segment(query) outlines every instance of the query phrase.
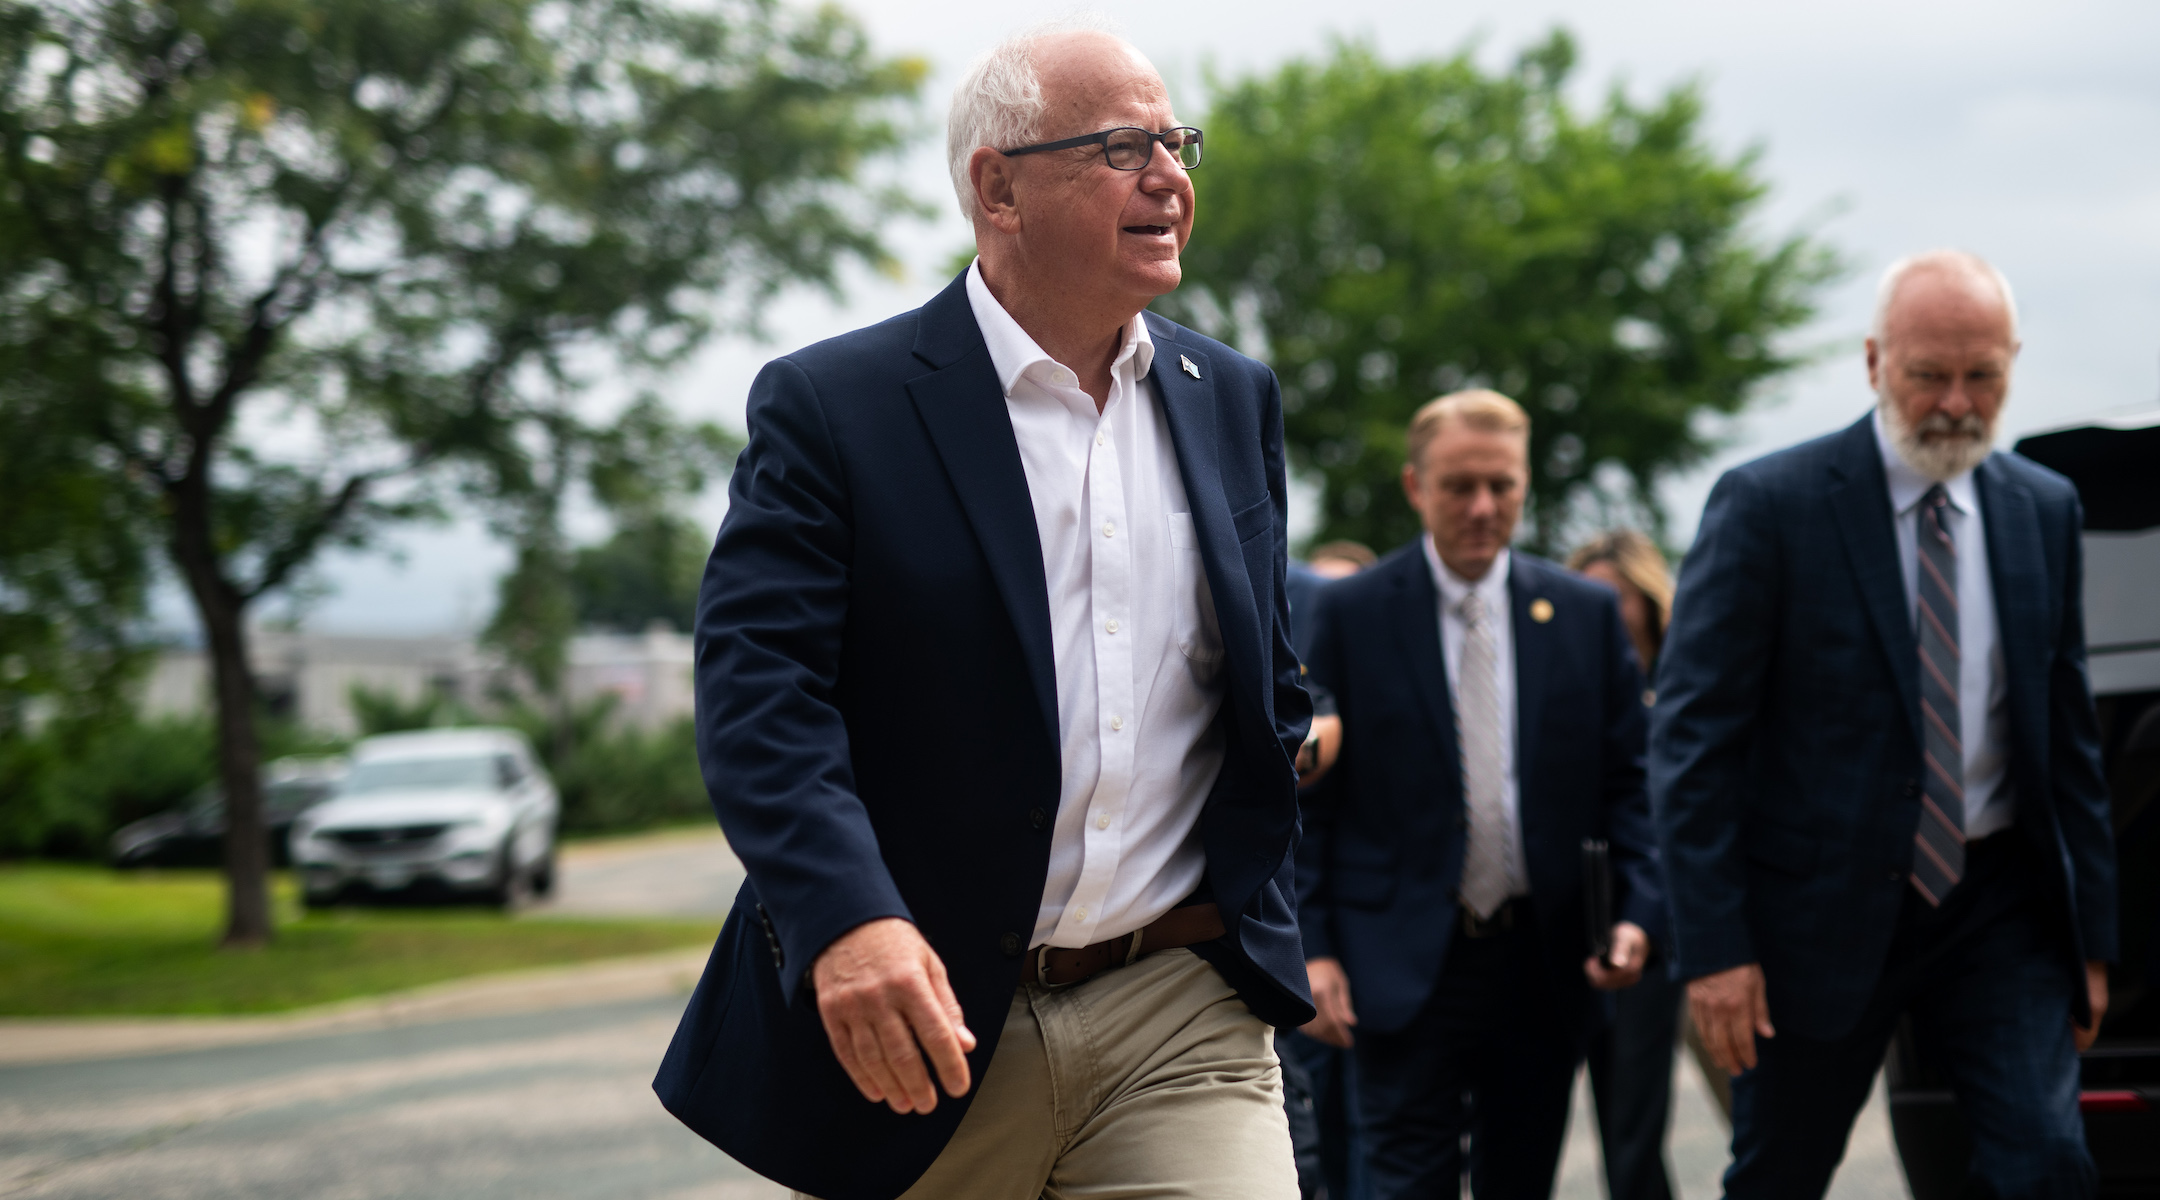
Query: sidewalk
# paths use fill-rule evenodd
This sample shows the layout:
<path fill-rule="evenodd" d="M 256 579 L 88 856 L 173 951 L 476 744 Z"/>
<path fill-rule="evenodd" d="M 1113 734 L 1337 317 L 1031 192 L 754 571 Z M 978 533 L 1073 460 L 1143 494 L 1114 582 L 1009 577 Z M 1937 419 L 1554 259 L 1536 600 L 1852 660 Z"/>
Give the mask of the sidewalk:
<path fill-rule="evenodd" d="M 628 958 L 486 975 L 280 1014 L 228 1017 L 0 1018 L 0 1067 L 132 1057 L 398 1027 L 469 1017 L 496 1016 L 670 996 L 687 996 L 695 984 L 710 952 L 702 948 Z"/>

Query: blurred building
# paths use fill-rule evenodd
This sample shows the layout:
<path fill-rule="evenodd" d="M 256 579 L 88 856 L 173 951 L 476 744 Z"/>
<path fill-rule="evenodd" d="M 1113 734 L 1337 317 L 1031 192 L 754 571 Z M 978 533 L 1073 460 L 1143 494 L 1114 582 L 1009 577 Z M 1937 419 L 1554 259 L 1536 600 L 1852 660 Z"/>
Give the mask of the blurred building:
<path fill-rule="evenodd" d="M 519 677 L 498 654 L 465 637 L 366 637 L 257 628 L 250 635 L 251 654 L 264 707 L 271 715 L 328 733 L 350 735 L 360 732 L 351 699 L 356 686 L 413 705 L 433 695 L 485 714 L 500 695 L 521 690 Z M 612 694 L 618 721 L 647 729 L 692 712 L 692 639 L 658 625 L 641 634 L 583 634 L 571 640 L 565 686 L 573 705 Z M 151 714 L 191 714 L 209 711 L 209 663 L 201 646 L 178 645 L 162 650 L 143 687 L 142 708 Z"/>

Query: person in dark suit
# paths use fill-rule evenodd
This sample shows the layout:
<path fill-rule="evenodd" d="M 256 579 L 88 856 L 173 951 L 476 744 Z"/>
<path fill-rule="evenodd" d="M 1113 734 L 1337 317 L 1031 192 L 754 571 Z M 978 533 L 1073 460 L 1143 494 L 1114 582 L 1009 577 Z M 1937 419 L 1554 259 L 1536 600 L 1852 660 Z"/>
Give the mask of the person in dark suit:
<path fill-rule="evenodd" d="M 1161 78 L 1132 47 L 1085 27 L 1012 38 L 976 62 L 955 95 L 949 141 L 956 188 L 976 230 L 979 259 L 924 308 L 775 360 L 752 385 L 745 448 L 699 599 L 696 660 L 698 749 L 720 822 L 749 874 L 654 1083 L 669 1111 L 752 1169 L 824 1200 L 997 1200 L 1093 1192 L 1292 1200 L 1297 1188 L 1270 1029 L 1311 1019 L 1292 896 L 1297 753 L 1310 719 L 1284 604 L 1285 488 L 1279 386 L 1265 366 L 1143 309 L 1178 283 L 1201 135 L 1176 123 Z"/>
<path fill-rule="evenodd" d="M 1613 591 L 1508 546 L 1527 489 L 1528 418 L 1512 399 L 1474 390 L 1428 403 L 1411 422 L 1404 488 L 1428 533 L 1369 570 L 1321 591 L 1303 650 L 1313 681 L 1334 694 L 1344 725 L 1344 748 L 1331 776 L 1310 795 L 1299 861 L 1300 922 L 1318 1016 L 1305 1032 L 1336 1045 L 1354 1045 L 1369 1177 L 1379 1200 L 1459 1195 L 1468 1133 L 1472 1188 L 1481 1199 L 1549 1196 L 1564 1134 L 1572 1081 L 1598 1008 L 1592 988 L 1634 984 L 1663 920 L 1643 779 L 1644 690 Z M 1591 837 L 1610 842 L 1618 884 L 1609 958 L 1592 958 L 1586 927 L 1581 844 Z"/>
<path fill-rule="evenodd" d="M 1614 994 L 1611 1019 L 1594 1033 L 1585 1059 L 1601 1146 L 1608 1200 L 1670 1200 L 1676 1194 L 1666 1160 L 1675 1049 L 1681 1018 L 1683 986 L 1671 977 L 1667 960 L 1651 963 L 1639 984 Z M 1646 675 L 1653 673 L 1670 611 L 1673 586 L 1665 556 L 1646 534 L 1625 528 L 1602 532 L 1574 550 L 1567 559 L 1569 569 L 1614 589 L 1636 658 Z M 1722 1083 L 1724 1075 L 1713 1068 L 1710 1075 Z M 1646 690 L 1643 703 L 1650 704 L 1655 696 Z"/>
<path fill-rule="evenodd" d="M 1652 738 L 1652 781 L 1675 921 L 1674 947 L 1698 1028 L 1734 1081 L 1732 1197 L 1822 1196 L 1899 1019 L 1909 1017 L 1920 1055 L 1951 1081 L 1973 1148 L 1970 1178 L 1975 1195 L 2088 1197 L 2095 1186 L 2078 1107 L 2078 1050 L 2091 1041 L 2107 1003 L 2105 969 L 2117 949 L 2113 852 L 2081 619 L 2080 506 L 2072 484 L 2033 462 L 1989 451 L 2019 345 L 2010 288 L 1991 266 L 1965 253 L 1937 252 L 1897 262 L 1885 276 L 1866 353 L 1876 410 L 1843 431 L 1732 469 L 1715 486 L 1681 575 L 1659 675 Z"/>

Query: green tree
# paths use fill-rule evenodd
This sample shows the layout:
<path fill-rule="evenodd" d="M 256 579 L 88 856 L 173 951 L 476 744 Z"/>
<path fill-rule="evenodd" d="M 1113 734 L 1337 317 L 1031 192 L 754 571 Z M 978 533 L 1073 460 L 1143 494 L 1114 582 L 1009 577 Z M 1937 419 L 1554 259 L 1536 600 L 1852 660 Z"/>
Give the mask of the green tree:
<path fill-rule="evenodd" d="M 525 551 L 557 545 L 555 498 L 610 464 L 612 426 L 581 399 L 592 376 L 674 363 L 715 328 L 752 322 L 759 303 L 788 282 L 833 286 L 843 261 L 887 262 L 875 229 L 911 202 L 867 179 L 864 166 L 905 142 L 895 105 L 915 94 L 924 64 L 875 57 L 857 26 L 831 7 L 800 13 L 768 0 L 719 0 L 692 8 L 635 0 L 0 0 L 0 361 L 38 364 L 4 392 L 11 425 L 89 429 L 70 469 L 91 473 L 117 510 L 145 513 L 142 540 L 161 546 L 197 610 L 213 670 L 220 775 L 230 802 L 228 945 L 259 944 L 270 936 L 248 615 L 262 598 L 291 586 L 325 548 L 366 544 L 392 522 L 431 515 L 457 499 L 480 504 Z"/>
<path fill-rule="evenodd" d="M 1218 86 L 1206 121 L 1207 163 L 1195 176 L 1201 225 L 1184 257 L 1185 285 L 1166 302 L 1173 312 L 1266 358 L 1280 375 L 1293 465 L 1323 484 L 1321 539 L 1353 538 L 1384 548 L 1412 537 L 1418 526 L 1398 486 L 1408 417 L 1426 399 L 1465 386 L 1491 386 L 1521 401 L 1533 416 L 1532 542 L 1557 549 L 1573 520 L 1620 510 L 1661 527 L 1655 489 L 1663 477 L 1700 461 L 1711 448 L 1701 417 L 1739 411 L 1763 382 L 1797 365 L 1781 337 L 1812 315 L 1814 294 L 1837 268 L 1829 252 L 1802 235 L 1764 243 L 1746 227 L 1765 192 L 1752 152 L 1722 157 L 1703 140 L 1698 92 L 1680 86 L 1646 107 L 1615 89 L 1593 115 L 1574 112 L 1563 92 L 1575 55 L 1570 38 L 1557 32 L 1502 73 L 1483 72 L 1466 51 L 1447 61 L 1386 65 L 1366 46 L 1340 45 L 1326 62 L 1296 61 L 1274 72 Z"/>
<path fill-rule="evenodd" d="M 579 625 L 635 633 L 659 621 L 678 631 L 689 631 L 711 537 L 691 520 L 677 515 L 661 514 L 622 525 L 606 542 L 576 550 L 569 574 Z"/>

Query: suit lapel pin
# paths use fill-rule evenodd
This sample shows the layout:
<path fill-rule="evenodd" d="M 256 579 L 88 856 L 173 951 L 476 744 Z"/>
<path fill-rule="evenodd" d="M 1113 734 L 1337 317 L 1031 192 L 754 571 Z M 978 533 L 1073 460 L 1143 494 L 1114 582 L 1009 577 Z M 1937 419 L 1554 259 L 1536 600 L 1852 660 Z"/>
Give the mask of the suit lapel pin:
<path fill-rule="evenodd" d="M 1531 603 L 1528 610 L 1530 616 L 1534 622 L 1541 624 L 1550 622 L 1554 614 L 1554 608 L 1550 601 L 1544 598 L 1537 598 Z"/>
<path fill-rule="evenodd" d="M 1197 380 L 1201 378 L 1201 372 L 1195 363 L 1188 357 L 1180 354 L 1180 366 L 1182 371 Z"/>

